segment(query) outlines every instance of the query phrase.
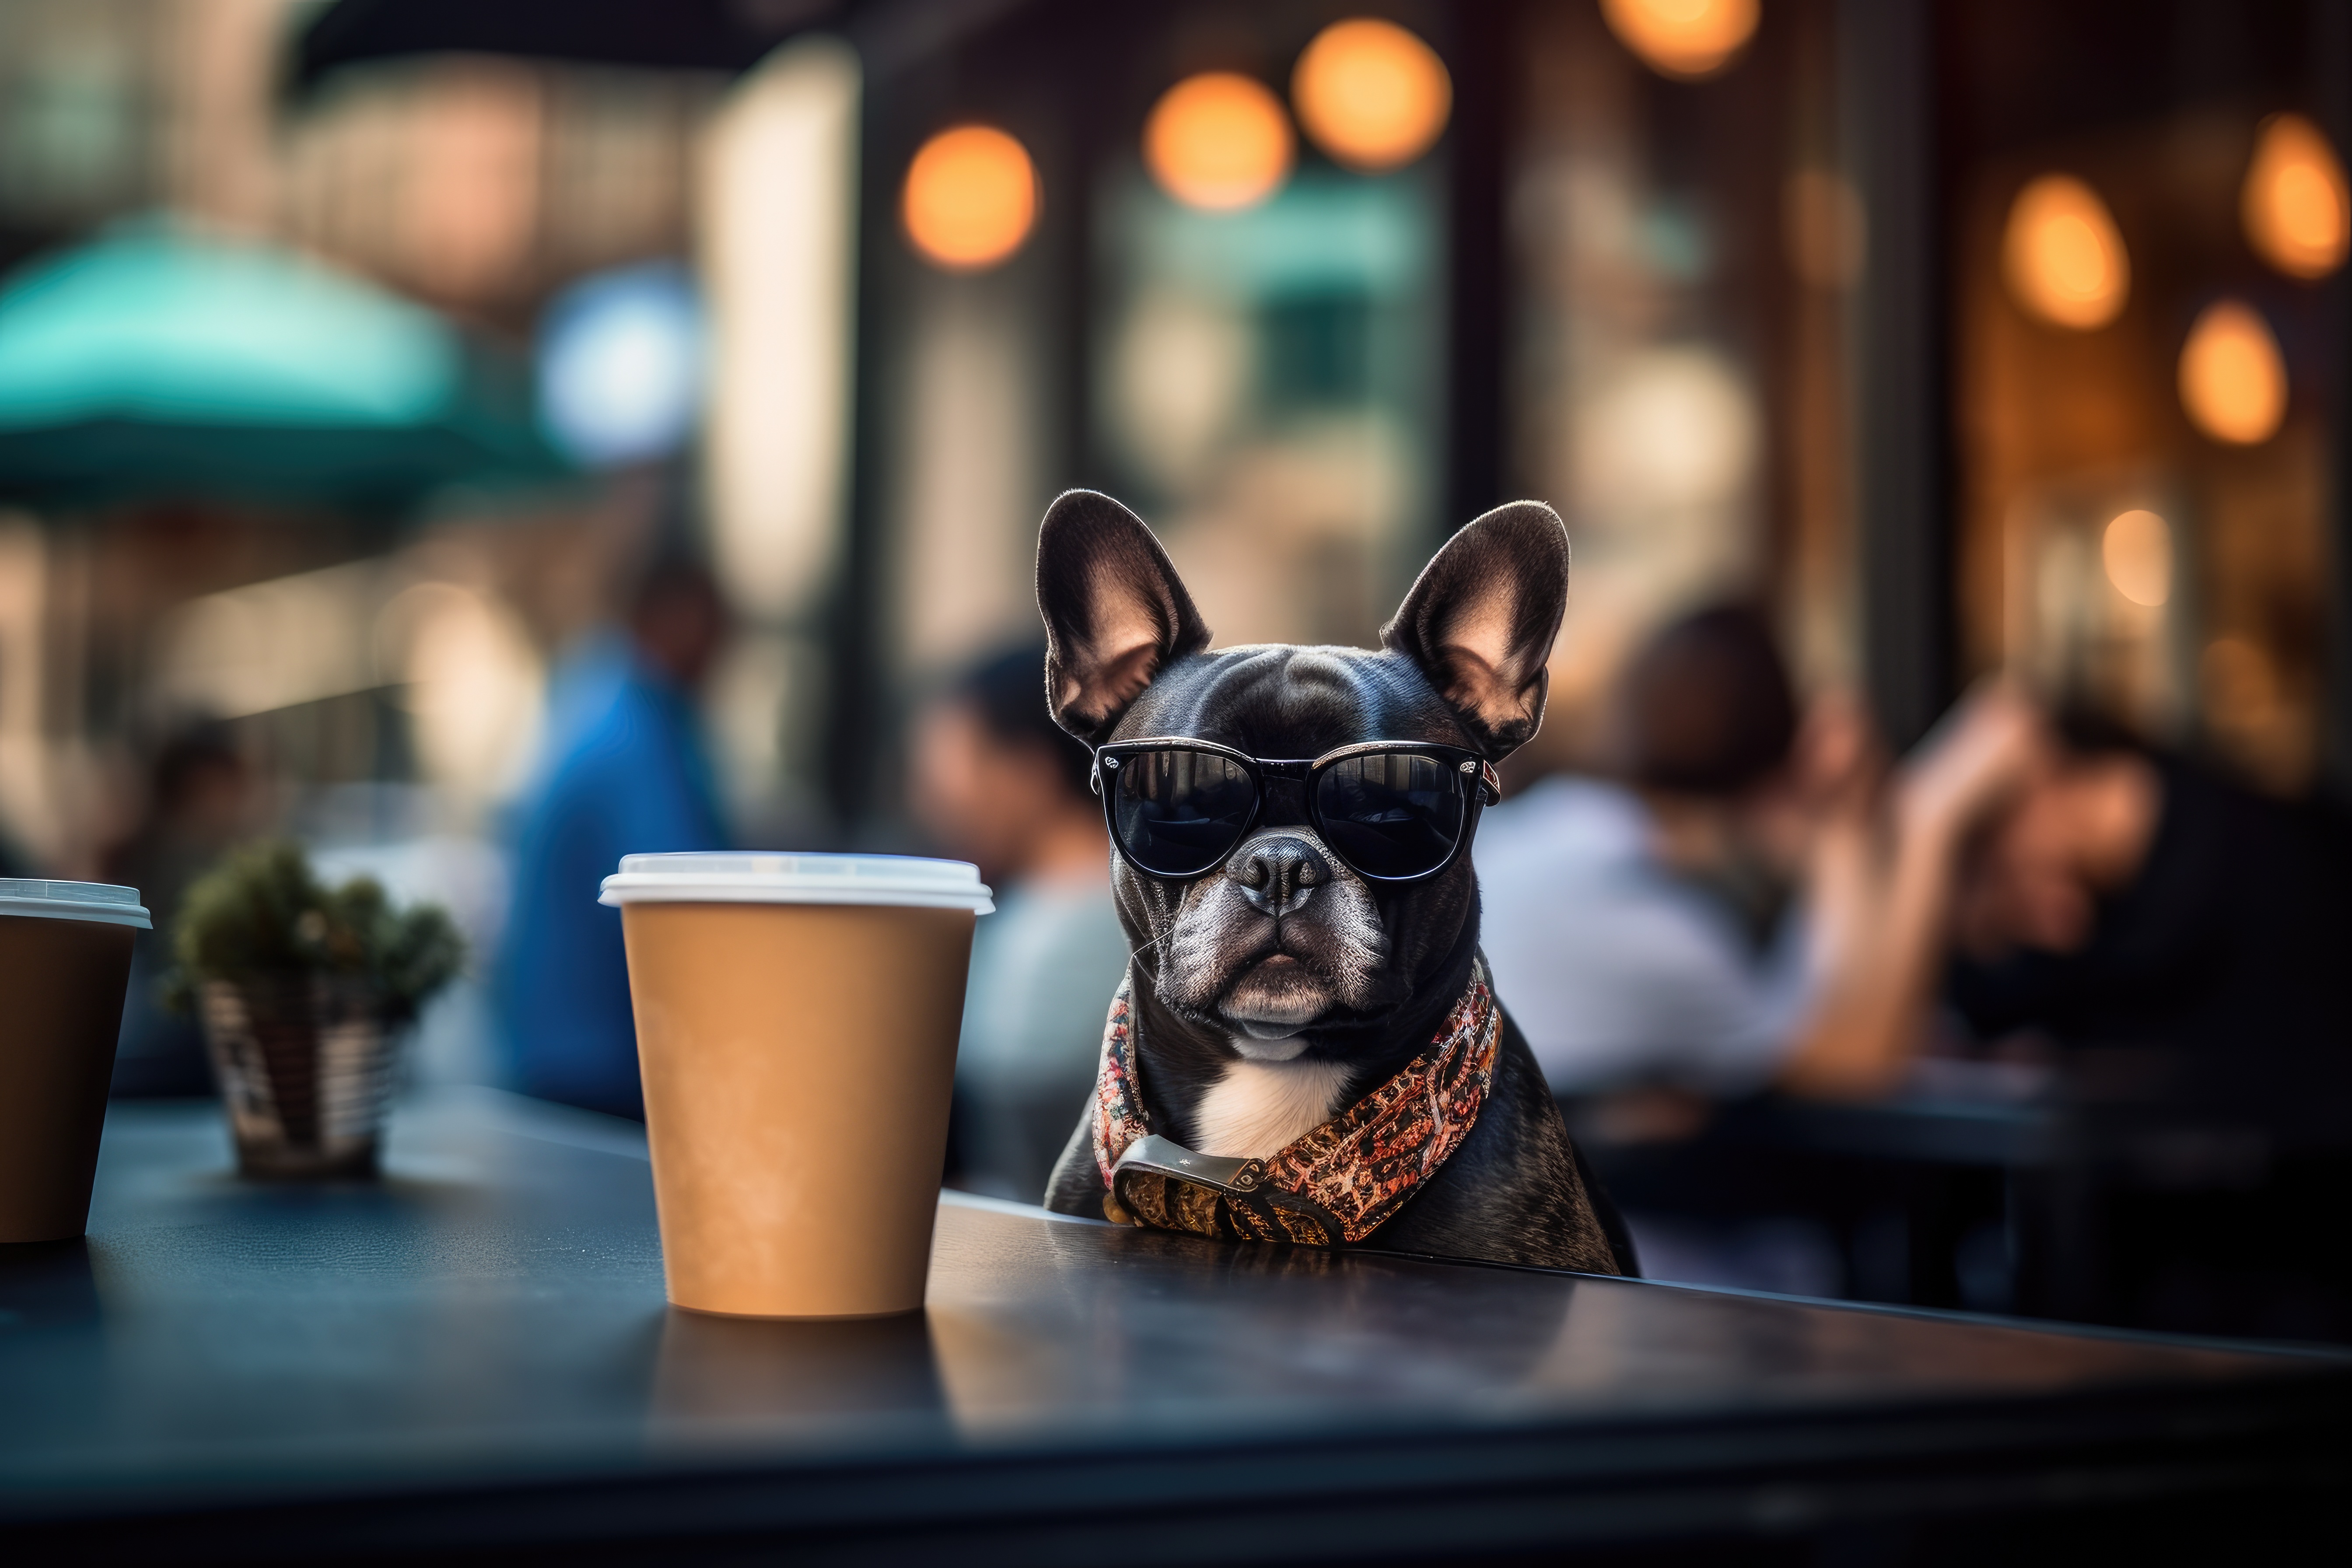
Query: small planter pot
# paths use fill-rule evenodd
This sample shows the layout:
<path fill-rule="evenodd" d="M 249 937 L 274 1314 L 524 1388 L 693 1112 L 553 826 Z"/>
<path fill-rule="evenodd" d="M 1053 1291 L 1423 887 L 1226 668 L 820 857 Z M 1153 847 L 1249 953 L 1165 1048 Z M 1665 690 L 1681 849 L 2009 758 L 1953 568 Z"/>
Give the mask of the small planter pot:
<path fill-rule="evenodd" d="M 372 1177 L 378 1172 L 382 1127 L 394 1077 L 399 1035 L 381 993 L 370 984 L 329 976 L 296 974 L 203 983 L 200 994 L 202 1026 L 232 1127 L 242 1174 L 268 1178 Z"/>

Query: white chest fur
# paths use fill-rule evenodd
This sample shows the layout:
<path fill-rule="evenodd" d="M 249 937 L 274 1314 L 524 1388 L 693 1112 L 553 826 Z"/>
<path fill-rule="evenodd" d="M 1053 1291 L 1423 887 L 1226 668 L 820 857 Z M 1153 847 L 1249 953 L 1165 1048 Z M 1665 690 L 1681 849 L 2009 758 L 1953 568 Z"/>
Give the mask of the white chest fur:
<path fill-rule="evenodd" d="M 1265 1157 L 1339 1113 L 1349 1074 L 1344 1065 L 1319 1060 L 1255 1061 L 1244 1059 L 1231 1064 L 1223 1079 L 1206 1092 L 1197 1112 L 1199 1152 L 1225 1157 Z"/>

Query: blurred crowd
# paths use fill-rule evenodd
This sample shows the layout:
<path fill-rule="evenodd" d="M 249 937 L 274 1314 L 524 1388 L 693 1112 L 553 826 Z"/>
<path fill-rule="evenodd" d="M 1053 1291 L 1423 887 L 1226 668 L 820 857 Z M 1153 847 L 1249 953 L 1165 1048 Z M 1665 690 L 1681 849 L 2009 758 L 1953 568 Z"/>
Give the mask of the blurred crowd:
<path fill-rule="evenodd" d="M 1667 1084 L 1720 1096 L 1777 1086 L 1808 1095 L 1862 1098 L 1897 1091 L 1921 1053 L 2130 1046 L 2194 1056 L 2339 1047 L 2352 1037 L 2352 992 L 2331 961 L 2351 933 L 2342 828 L 2330 811 L 2264 798 L 2088 716 L 2049 713 L 2015 685 L 1993 680 L 1968 695 L 1906 757 L 1889 759 L 1856 702 L 1831 692 L 1801 710 L 1765 622 L 1748 610 L 1720 607 L 1671 625 L 1630 665 L 1616 707 L 1612 776 L 1543 778 L 1490 814 L 1477 841 L 1488 948 L 1502 992 L 1562 1095 Z"/>

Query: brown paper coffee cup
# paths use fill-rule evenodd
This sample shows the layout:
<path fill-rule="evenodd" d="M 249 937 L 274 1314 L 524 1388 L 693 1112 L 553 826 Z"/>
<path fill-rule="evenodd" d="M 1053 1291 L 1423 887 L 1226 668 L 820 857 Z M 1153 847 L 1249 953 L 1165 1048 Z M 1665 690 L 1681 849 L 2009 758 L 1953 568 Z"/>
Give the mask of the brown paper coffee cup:
<path fill-rule="evenodd" d="M 912 1310 L 922 1305 L 974 918 L 992 907 L 971 866 L 885 856 L 660 855 L 626 857 L 604 895 L 622 909 L 668 1297 L 677 1307 L 761 1317 L 865 1317 Z"/>
<path fill-rule="evenodd" d="M 99 884 L 0 879 L 0 1244 L 79 1237 L 85 1230 L 136 932 L 152 925 L 135 889 Z"/>

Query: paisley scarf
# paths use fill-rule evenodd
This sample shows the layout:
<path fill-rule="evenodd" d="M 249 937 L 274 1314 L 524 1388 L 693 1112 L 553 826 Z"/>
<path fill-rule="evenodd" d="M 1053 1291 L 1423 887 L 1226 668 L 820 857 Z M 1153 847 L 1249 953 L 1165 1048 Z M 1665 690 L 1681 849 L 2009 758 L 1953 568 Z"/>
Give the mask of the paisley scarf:
<path fill-rule="evenodd" d="M 1499 1016 L 1483 959 L 1475 963 L 1470 983 L 1424 1051 L 1339 1116 L 1323 1123 L 1268 1157 L 1244 1159 L 1197 1154 L 1150 1131 L 1139 1092 L 1131 972 L 1122 982 L 1109 1009 L 1097 1079 L 1093 1147 L 1105 1186 L 1103 1211 L 1112 1221 L 1237 1240 L 1283 1241 L 1330 1247 L 1360 1241 L 1390 1217 L 1440 1168 L 1470 1132 L 1490 1086 L 1500 1037 Z"/>

